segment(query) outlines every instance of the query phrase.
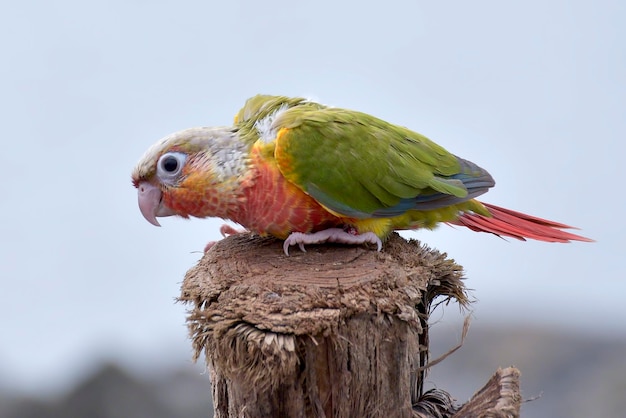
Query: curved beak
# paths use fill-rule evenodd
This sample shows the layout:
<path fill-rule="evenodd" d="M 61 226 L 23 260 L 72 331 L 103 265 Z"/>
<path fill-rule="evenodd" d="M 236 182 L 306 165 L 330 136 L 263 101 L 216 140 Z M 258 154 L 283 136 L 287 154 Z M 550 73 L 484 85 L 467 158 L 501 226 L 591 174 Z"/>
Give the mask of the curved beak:
<path fill-rule="evenodd" d="M 159 188 L 147 182 L 140 182 L 137 187 L 138 189 L 138 202 L 141 213 L 147 221 L 156 226 L 160 226 L 160 225 L 156 218 L 157 216 L 161 217 L 174 215 L 175 213 L 170 209 L 162 205 L 162 193 Z"/>

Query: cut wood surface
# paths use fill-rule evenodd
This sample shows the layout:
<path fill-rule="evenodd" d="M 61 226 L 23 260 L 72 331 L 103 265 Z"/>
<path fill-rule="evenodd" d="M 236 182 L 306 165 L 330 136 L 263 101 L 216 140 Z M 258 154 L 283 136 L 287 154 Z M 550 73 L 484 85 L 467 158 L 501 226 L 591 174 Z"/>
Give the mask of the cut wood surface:
<path fill-rule="evenodd" d="M 422 394 L 422 385 L 428 359 L 428 317 L 433 299 L 451 299 L 466 307 L 468 302 L 462 280 L 462 268 L 444 255 L 415 241 L 407 241 L 394 234 L 385 244 L 382 253 L 363 246 L 324 245 L 308 246 L 306 254 L 293 248 L 289 257 L 283 254 L 281 241 L 247 234 L 238 234 L 218 242 L 185 277 L 180 299 L 190 305 L 188 324 L 196 357 L 204 353 L 210 370 L 216 417 L 419 417 L 450 416 L 457 411 L 450 396 L 441 390 Z"/>

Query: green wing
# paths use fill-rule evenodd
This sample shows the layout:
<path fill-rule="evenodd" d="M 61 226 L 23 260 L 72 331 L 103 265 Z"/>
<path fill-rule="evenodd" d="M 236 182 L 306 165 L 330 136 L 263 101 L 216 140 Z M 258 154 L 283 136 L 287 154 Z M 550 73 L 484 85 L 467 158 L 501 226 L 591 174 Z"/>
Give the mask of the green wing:
<path fill-rule="evenodd" d="M 495 183 L 487 172 L 474 164 L 457 157 L 422 135 L 363 113 L 342 109 L 294 105 L 276 116 L 274 125 L 279 132 L 275 146 L 275 158 L 283 175 L 326 207 L 345 216 L 360 218 L 397 216 L 410 210 L 430 210 L 463 202 L 483 193 Z"/>

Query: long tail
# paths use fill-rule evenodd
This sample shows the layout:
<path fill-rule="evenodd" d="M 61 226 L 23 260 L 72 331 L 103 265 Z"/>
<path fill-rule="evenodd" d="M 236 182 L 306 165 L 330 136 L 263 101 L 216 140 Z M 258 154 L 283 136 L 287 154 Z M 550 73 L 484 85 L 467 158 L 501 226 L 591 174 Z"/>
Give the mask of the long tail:
<path fill-rule="evenodd" d="M 458 219 L 450 224 L 461 225 L 467 227 L 474 231 L 483 232 L 488 232 L 500 236 L 512 237 L 521 240 L 532 239 L 541 241 L 566 243 L 572 241 L 594 242 L 591 239 L 564 231 L 561 229 L 570 229 L 574 227 L 563 224 L 543 219 L 493 205 L 481 202 L 489 211 L 493 217 L 489 217 L 473 213 L 465 213 Z"/>

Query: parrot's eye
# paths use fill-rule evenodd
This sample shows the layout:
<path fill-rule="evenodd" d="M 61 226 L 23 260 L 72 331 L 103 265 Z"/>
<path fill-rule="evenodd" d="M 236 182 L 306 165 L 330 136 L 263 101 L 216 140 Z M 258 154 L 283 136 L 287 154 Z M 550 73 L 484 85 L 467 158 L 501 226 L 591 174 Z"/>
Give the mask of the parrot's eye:
<path fill-rule="evenodd" d="M 162 155 L 158 161 L 157 166 L 157 174 L 161 181 L 168 183 L 177 179 L 181 172 L 187 157 L 186 154 L 178 152 L 169 152 Z"/>
<path fill-rule="evenodd" d="M 167 172 L 176 172 L 178 168 L 178 161 L 175 157 L 171 156 L 166 157 L 168 158 L 163 159 L 162 164 L 163 169 Z"/>

